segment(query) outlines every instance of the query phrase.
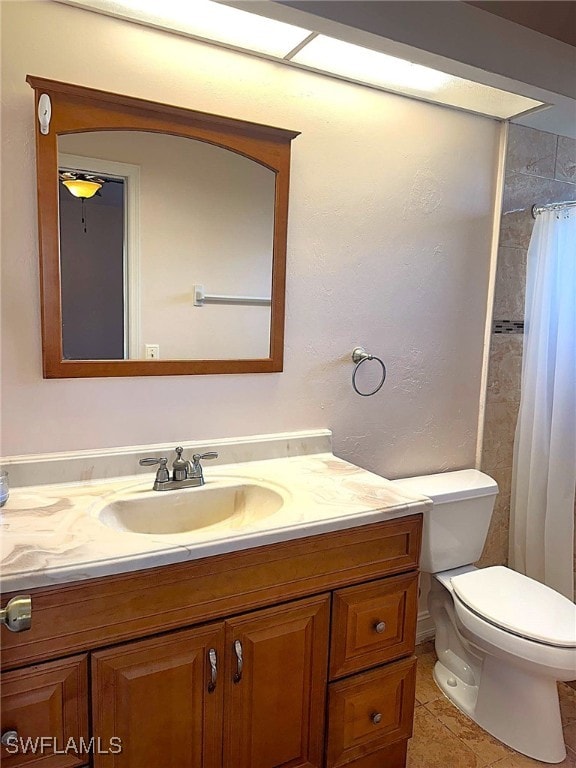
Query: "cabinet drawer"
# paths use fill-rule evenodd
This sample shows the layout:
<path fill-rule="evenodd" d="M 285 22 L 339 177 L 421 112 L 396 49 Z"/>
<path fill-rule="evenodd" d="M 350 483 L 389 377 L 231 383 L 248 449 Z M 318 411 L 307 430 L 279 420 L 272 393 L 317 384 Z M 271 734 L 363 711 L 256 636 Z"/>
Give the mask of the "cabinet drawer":
<path fill-rule="evenodd" d="M 326 768 L 337 768 L 376 752 L 394 743 L 410 738 L 412 731 L 415 685 L 416 658 L 411 658 L 330 684 L 329 691 L 327 757 Z"/>
<path fill-rule="evenodd" d="M 1 732 L 16 731 L 18 750 L 12 753 L 12 748 L 2 747 L 2 768 L 78 768 L 89 761 L 88 753 L 87 670 L 86 655 L 66 659 L 8 672 L 2 674 L 1 709 Z"/>
<path fill-rule="evenodd" d="M 406 768 L 407 750 L 408 740 L 403 740 L 395 743 L 371 753 L 363 757 L 354 760 L 347 764 L 347 768 Z"/>
<path fill-rule="evenodd" d="M 412 654 L 414 649 L 417 614 L 418 586 L 418 574 L 415 572 L 407 575 L 392 577 L 369 583 L 336 591 L 333 598 L 333 620 L 331 638 L 330 677 L 336 678 Z"/>

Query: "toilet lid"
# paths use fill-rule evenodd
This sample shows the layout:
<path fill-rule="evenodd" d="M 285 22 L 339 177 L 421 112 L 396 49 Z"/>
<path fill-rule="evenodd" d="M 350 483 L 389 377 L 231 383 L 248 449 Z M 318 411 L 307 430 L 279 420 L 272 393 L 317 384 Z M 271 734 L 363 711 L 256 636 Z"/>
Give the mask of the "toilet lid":
<path fill-rule="evenodd" d="M 470 609 L 491 623 L 514 634 L 549 645 L 561 647 L 576 647 L 576 606 L 567 598 L 548 587 L 524 575 L 502 566 L 494 566 L 468 572 L 453 577 L 450 582 L 457 597 Z"/>

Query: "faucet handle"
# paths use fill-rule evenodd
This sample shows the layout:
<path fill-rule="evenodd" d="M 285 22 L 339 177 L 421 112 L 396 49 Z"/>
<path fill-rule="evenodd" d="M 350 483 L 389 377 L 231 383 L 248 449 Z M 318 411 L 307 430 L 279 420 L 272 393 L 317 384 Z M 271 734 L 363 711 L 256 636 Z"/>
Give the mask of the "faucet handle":
<path fill-rule="evenodd" d="M 169 480 L 169 473 L 167 467 L 167 457 L 162 457 L 158 458 L 154 457 L 149 457 L 138 460 L 141 466 L 147 466 L 160 465 L 156 474 L 156 482 L 165 482 Z"/>
<path fill-rule="evenodd" d="M 144 466 L 152 466 L 158 464 L 163 465 L 167 465 L 167 457 L 148 457 L 139 460 L 139 465 Z"/>
<path fill-rule="evenodd" d="M 204 484 L 203 470 L 200 461 L 204 459 L 214 459 L 218 457 L 218 453 L 213 451 L 202 454 L 194 454 L 192 463 L 189 467 L 188 476 L 199 480 L 200 485 Z"/>
<path fill-rule="evenodd" d="M 196 465 L 200 460 L 209 459 L 213 459 L 218 458 L 218 453 L 214 451 L 210 451 L 212 452 L 207 452 L 203 454 L 193 454 L 193 461 Z"/>

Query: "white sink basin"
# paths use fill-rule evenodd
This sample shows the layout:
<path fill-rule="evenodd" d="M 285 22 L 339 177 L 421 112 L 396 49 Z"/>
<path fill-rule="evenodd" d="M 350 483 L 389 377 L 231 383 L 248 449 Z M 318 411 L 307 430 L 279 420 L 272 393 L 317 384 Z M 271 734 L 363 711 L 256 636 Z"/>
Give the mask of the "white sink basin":
<path fill-rule="evenodd" d="M 159 492 L 147 490 L 134 491 L 110 501 L 95 512 L 101 522 L 111 528 L 132 533 L 160 535 L 180 534 L 223 525 L 236 530 L 250 525 L 276 513 L 284 504 L 284 495 L 266 485 L 240 480 L 236 483 L 218 484 L 208 484 L 201 487 Z"/>

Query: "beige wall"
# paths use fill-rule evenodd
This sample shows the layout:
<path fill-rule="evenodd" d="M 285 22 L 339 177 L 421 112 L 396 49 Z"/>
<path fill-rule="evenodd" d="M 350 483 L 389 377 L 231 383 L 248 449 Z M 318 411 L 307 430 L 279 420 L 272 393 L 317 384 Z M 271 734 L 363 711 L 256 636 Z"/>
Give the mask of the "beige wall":
<path fill-rule="evenodd" d="M 530 208 L 535 203 L 542 204 L 566 200 L 576 200 L 576 140 L 521 126 L 511 125 L 506 160 L 506 172 L 495 291 L 494 321 L 524 321 L 524 313 L 527 252 L 534 222 Z M 482 468 L 497 480 L 500 490 L 487 541 L 481 561 L 481 565 L 506 564 L 508 556 L 508 541 L 513 445 L 520 398 L 523 336 L 519 333 L 510 334 L 492 333 L 482 463 Z"/>
<path fill-rule="evenodd" d="M 54 3 L 3 3 L 3 75 L 2 366 L 3 452 L 8 455 L 193 439 L 326 427 L 333 429 L 336 454 L 390 477 L 474 466 L 499 129 L 494 121 L 353 85 Z M 41 367 L 32 91 L 23 80 L 28 73 L 302 131 L 293 145 L 289 226 L 285 371 L 281 374 L 118 379 L 42 380 Z M 352 392 L 350 353 L 358 343 L 384 358 L 389 368 L 386 385 L 375 398 L 360 398 Z"/>

